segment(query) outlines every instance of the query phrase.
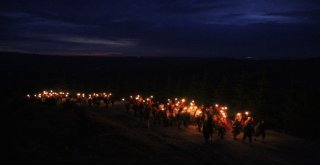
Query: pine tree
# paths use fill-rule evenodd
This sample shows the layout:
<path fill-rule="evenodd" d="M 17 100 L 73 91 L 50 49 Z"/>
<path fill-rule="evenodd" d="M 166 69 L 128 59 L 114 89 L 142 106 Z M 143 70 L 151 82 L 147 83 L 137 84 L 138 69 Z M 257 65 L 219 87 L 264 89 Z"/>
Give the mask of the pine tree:
<path fill-rule="evenodd" d="M 243 70 L 240 76 L 238 83 L 235 87 L 235 91 L 233 101 L 233 106 L 240 110 L 247 109 L 249 106 L 248 86 L 247 85 L 247 73 Z"/>
<path fill-rule="evenodd" d="M 266 71 L 264 71 L 261 78 L 258 82 L 257 85 L 257 89 L 254 95 L 254 104 L 253 102 L 254 111 L 256 112 L 256 116 L 261 119 L 269 118 L 268 117 L 268 110 L 269 108 L 267 102 L 267 92 L 268 92 L 266 76 Z"/>
<path fill-rule="evenodd" d="M 226 103 L 227 101 L 227 85 L 228 81 L 226 76 L 224 75 L 222 78 L 214 91 L 214 102 L 217 103 Z"/>

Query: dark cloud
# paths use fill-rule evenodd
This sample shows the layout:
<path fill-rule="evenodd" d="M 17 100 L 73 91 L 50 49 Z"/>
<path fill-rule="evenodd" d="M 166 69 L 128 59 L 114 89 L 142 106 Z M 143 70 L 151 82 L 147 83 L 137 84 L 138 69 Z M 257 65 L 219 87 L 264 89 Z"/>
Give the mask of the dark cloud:
<path fill-rule="evenodd" d="M 203 1 L 195 0 L 182 0 L 178 1 L 172 1 L 168 3 L 163 3 L 165 4 L 160 5 L 159 10 L 165 13 L 178 14 L 191 14 L 200 12 L 204 12 L 211 11 L 217 9 L 232 7 L 237 5 L 237 2 L 225 1 L 221 1 L 207 0 Z"/>
<path fill-rule="evenodd" d="M 288 12 L 282 12 L 272 13 L 268 13 L 268 15 L 275 15 L 292 17 L 299 18 L 303 20 L 307 20 L 311 23 L 320 23 L 320 7 L 319 9 L 303 10 L 299 10 Z"/>
<path fill-rule="evenodd" d="M 127 0 L 80 0 L 76 1 L 66 0 L 52 0 L 48 1 L 36 0 L 4 0 L 0 8 L 0 50 L 5 51 L 11 50 L 50 54 L 80 54 L 111 55 L 178 56 L 203 56 L 214 57 L 218 56 L 239 57 L 249 56 L 267 58 L 318 56 L 320 52 L 316 43 L 320 43 L 319 26 L 320 7 L 319 2 L 311 0 L 276 0 L 265 0 L 261 1 L 249 0 L 240 1 L 232 0 L 228 1 L 218 0 L 156 0 L 152 1 L 144 0 L 139 1 Z"/>

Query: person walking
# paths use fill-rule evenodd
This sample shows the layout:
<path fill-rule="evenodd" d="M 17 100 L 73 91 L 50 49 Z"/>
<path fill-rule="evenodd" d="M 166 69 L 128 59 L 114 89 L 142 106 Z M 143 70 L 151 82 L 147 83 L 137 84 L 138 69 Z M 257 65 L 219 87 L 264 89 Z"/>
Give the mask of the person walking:
<path fill-rule="evenodd" d="M 244 131 L 243 137 L 243 141 L 246 140 L 247 136 L 248 137 L 250 144 L 252 141 L 252 136 L 254 133 L 253 123 L 251 122 L 247 122 L 247 123 L 244 127 L 243 133 Z"/>
<path fill-rule="evenodd" d="M 253 140 L 257 140 L 257 138 L 261 135 L 263 142 L 265 139 L 266 135 L 265 131 L 266 131 L 265 123 L 263 120 L 259 122 L 255 127 L 255 139 Z"/>

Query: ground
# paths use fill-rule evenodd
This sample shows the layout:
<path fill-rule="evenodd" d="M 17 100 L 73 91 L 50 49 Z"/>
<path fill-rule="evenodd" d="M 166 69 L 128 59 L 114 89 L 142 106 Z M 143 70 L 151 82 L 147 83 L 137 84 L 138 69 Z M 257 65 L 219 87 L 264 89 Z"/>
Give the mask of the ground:
<path fill-rule="evenodd" d="M 114 107 L 109 110 L 102 108 L 78 107 L 60 107 L 40 105 L 25 105 L 18 107 L 10 113 L 7 125 L 9 129 L 9 159 L 12 163 L 51 164 L 155 164 L 272 164 L 320 164 L 318 147 L 318 143 L 313 142 L 269 130 L 268 129 L 265 143 L 260 140 L 252 142 L 250 145 L 248 141 L 237 140 L 233 140 L 229 131 L 225 139 L 220 140 L 215 133 L 213 144 L 207 144 L 205 143 L 201 133 L 193 126 L 178 128 L 174 127 L 168 128 L 160 126 L 153 126 L 149 129 L 145 127 L 144 123 L 130 113 L 125 113 L 124 107 L 121 103 L 117 103 Z"/>

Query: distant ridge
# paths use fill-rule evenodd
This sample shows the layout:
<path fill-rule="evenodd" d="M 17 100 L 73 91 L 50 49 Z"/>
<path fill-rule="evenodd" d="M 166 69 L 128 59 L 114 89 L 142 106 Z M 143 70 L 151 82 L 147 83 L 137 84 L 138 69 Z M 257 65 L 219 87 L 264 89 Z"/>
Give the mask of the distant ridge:
<path fill-rule="evenodd" d="M 7 51 L 0 51 L 1 58 L 5 58 L 26 57 L 41 57 L 45 58 L 47 57 L 68 58 L 117 58 L 138 59 L 206 59 L 222 61 L 225 60 L 230 61 L 234 60 L 239 61 L 237 60 L 244 61 L 294 61 L 299 60 L 297 61 L 304 60 L 314 60 L 318 61 L 320 60 L 320 56 L 318 57 L 298 58 L 285 58 L 281 59 L 275 58 L 265 58 L 245 57 L 234 58 L 232 57 L 219 57 L 221 56 L 215 57 L 208 57 L 202 56 L 198 57 L 188 56 L 139 56 L 119 55 L 94 55 L 87 54 L 89 55 L 62 55 L 48 54 L 30 53 L 26 52 L 26 53 L 21 52 Z"/>

